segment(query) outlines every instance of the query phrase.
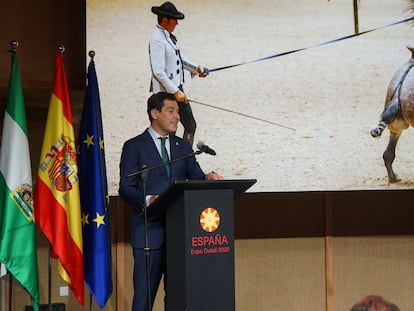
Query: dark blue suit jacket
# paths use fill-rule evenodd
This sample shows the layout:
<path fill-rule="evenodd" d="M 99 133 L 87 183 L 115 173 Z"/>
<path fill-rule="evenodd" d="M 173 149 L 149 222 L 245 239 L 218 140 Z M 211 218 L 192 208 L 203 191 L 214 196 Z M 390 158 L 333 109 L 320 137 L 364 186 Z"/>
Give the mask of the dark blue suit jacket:
<path fill-rule="evenodd" d="M 134 248 L 144 248 L 144 218 L 141 212 L 145 199 L 143 193 L 143 183 L 139 174 L 128 178 L 127 175 L 140 171 L 144 165 L 150 168 L 162 163 L 162 159 L 147 129 L 141 134 L 125 142 L 122 151 L 120 166 L 120 182 L 119 193 L 122 198 L 131 205 L 135 207 L 132 220 L 131 235 L 131 243 Z M 171 162 L 170 178 L 163 166 L 149 171 L 146 183 L 146 195 L 157 195 L 163 192 L 169 185 L 175 181 L 192 180 L 204 180 L 205 176 L 194 156 L 172 163 Z M 164 245 L 165 237 L 165 221 L 164 217 L 159 218 L 155 216 L 148 219 L 149 248 L 154 249 L 160 248 Z M 169 136 L 170 142 L 170 148 L 171 160 L 177 159 L 193 152 L 190 143 L 172 134 Z"/>

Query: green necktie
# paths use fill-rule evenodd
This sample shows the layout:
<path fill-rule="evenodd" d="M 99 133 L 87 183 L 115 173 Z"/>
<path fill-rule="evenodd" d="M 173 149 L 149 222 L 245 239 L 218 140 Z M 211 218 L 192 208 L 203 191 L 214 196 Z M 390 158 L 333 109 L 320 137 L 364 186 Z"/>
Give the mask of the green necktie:
<path fill-rule="evenodd" d="M 169 159 L 168 153 L 166 148 L 165 143 L 168 138 L 169 137 L 159 137 L 159 138 L 161 141 L 161 151 L 163 163 L 166 163 L 170 160 Z M 165 168 L 167 172 L 168 176 L 170 176 L 170 166 L 171 165 L 167 164 L 165 166 Z"/>

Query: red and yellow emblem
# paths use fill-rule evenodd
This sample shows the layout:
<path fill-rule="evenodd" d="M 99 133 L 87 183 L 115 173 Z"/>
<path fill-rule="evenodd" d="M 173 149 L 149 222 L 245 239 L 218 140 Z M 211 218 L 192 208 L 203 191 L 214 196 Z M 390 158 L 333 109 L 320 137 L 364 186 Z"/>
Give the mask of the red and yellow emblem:
<path fill-rule="evenodd" d="M 74 143 L 69 137 L 62 136 L 50 149 L 50 151 L 46 154 L 45 159 L 40 165 L 40 170 L 45 171 L 49 166 L 48 173 L 51 183 L 56 190 L 64 192 L 64 191 L 71 190 L 74 183 L 76 183 L 78 179 L 75 167 L 76 165 L 76 153 Z"/>
<path fill-rule="evenodd" d="M 207 207 L 209 208 L 204 209 L 201 214 L 200 217 L 200 224 L 203 230 L 207 232 L 213 232 L 219 227 L 220 223 L 220 216 L 217 210 L 211 207 Z"/>

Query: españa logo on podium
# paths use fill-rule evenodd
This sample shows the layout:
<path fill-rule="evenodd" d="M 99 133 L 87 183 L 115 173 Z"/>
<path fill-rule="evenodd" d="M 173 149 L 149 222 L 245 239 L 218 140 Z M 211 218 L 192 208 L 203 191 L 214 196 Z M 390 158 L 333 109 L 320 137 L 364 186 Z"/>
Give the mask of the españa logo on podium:
<path fill-rule="evenodd" d="M 218 228 L 220 224 L 220 215 L 217 210 L 211 207 L 208 207 L 201 212 L 200 217 L 200 224 L 203 230 L 209 233 L 211 233 L 218 229 Z"/>
<path fill-rule="evenodd" d="M 229 241 L 227 235 L 218 233 L 210 234 L 214 232 L 219 228 L 221 222 L 221 218 L 218 210 L 212 207 L 208 207 L 203 209 L 199 217 L 199 223 L 203 231 L 208 234 L 197 236 L 193 236 L 191 239 L 191 243 L 190 254 L 193 255 L 219 254 L 220 253 L 229 253 L 231 249 L 230 248 Z"/>

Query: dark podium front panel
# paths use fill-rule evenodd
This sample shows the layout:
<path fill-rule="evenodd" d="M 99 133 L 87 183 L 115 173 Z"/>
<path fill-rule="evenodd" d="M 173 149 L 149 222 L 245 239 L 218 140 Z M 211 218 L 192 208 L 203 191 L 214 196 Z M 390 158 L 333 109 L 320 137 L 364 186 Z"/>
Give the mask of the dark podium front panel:
<path fill-rule="evenodd" d="M 243 192 L 253 184 L 255 180 L 242 181 L 208 182 L 184 182 L 174 186 L 161 196 L 157 205 L 162 202 L 165 209 L 166 217 L 167 251 L 167 311 L 235 311 L 234 243 L 234 198 Z"/>

